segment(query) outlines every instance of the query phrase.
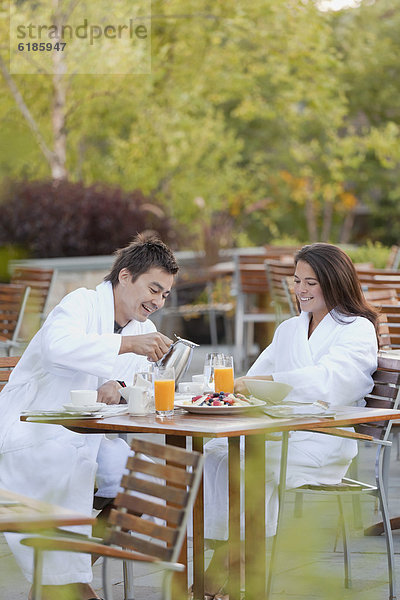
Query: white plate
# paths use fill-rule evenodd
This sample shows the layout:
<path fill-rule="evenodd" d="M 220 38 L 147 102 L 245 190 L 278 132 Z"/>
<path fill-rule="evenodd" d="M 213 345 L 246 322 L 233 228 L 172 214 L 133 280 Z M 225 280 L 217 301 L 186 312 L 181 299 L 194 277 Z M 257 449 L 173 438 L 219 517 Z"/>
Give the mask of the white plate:
<path fill-rule="evenodd" d="M 99 411 L 106 406 L 108 405 L 104 403 L 96 403 L 94 404 L 79 405 L 71 404 L 64 404 L 63 406 L 67 411 L 74 412 L 95 412 Z"/>
<path fill-rule="evenodd" d="M 237 414 L 249 411 L 256 408 L 265 408 L 266 404 L 263 400 L 253 399 L 251 404 L 247 406 L 202 406 L 191 404 L 175 403 L 175 408 L 182 408 L 192 413 L 201 414 Z"/>

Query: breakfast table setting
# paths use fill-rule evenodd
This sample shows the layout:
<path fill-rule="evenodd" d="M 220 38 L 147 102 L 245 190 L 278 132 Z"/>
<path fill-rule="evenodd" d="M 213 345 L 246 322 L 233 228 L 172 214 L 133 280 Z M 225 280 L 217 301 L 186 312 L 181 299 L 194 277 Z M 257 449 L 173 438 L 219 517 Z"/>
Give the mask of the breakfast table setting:
<path fill-rule="evenodd" d="M 149 365 L 149 371 L 136 374 L 132 385 L 119 390 L 125 404 L 98 406 L 95 394 L 71 394 L 71 403 L 58 411 L 39 411 L 23 413 L 20 420 L 61 425 L 75 432 L 85 434 L 163 434 L 167 443 L 203 452 L 208 438 L 228 438 L 229 565 L 229 600 L 239 600 L 251 581 L 251 597 L 265 598 L 266 564 L 265 513 L 265 485 L 255 486 L 250 473 L 265 473 L 265 436 L 278 436 L 282 441 L 282 457 L 286 458 L 289 432 L 303 430 L 330 430 L 378 420 L 400 419 L 400 411 L 376 408 L 353 407 L 336 407 L 333 412 L 325 403 L 292 404 L 284 402 L 292 387 L 272 381 L 250 379 L 246 382 L 249 392 L 247 396 L 234 393 L 234 368 L 232 356 L 217 352 L 206 354 L 204 371 L 185 381 L 185 376 L 195 344 L 178 338 L 170 353 L 155 365 Z M 204 509 L 203 488 L 201 484 L 193 509 L 193 600 L 204 600 Z M 244 581 L 241 580 L 241 570 L 234 567 L 241 561 L 241 513 L 240 498 L 241 480 L 244 492 Z M 241 439 L 244 440 L 244 476 L 241 469 Z M 180 583 L 187 589 L 186 579 Z M 187 556 L 181 556 L 182 562 L 187 560 Z"/>

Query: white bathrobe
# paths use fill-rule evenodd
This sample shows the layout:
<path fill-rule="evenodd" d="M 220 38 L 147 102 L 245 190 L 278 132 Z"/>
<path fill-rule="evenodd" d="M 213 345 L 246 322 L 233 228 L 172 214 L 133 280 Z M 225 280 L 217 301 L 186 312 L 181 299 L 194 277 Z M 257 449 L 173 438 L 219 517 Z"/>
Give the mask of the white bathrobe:
<path fill-rule="evenodd" d="M 19 422 L 20 411 L 42 409 L 61 409 L 64 404 L 70 402 L 70 389 L 96 389 L 108 380 L 121 380 L 131 385 L 134 373 L 146 369 L 147 361 L 146 357 L 128 353 L 119 356 L 121 334 L 114 334 L 114 303 L 112 285 L 104 281 L 94 290 L 81 288 L 67 295 L 50 314 L 43 326 L 34 337 L 11 375 L 8 383 L 0 394 L 0 487 L 69 508 L 88 515 L 92 514 L 93 494 L 95 477 L 99 496 L 114 497 L 117 492 L 129 451 L 128 445 L 121 439 L 108 440 L 104 435 L 95 434 L 85 435 L 72 432 L 61 426 Z M 58 585 L 76 582 L 89 583 L 92 577 L 89 555 L 56 552 L 45 554 L 43 584 Z M 19 544 L 20 535 L 7 533 L 7 539 L 27 579 L 32 581 L 32 550 Z M 132 321 L 122 330 L 122 335 L 139 335 L 154 331 L 156 326 L 150 321 Z M 90 533 L 90 526 L 71 529 Z"/>
<path fill-rule="evenodd" d="M 321 400 L 329 403 L 330 407 L 356 405 L 373 387 L 372 375 L 377 366 L 377 341 L 374 327 L 370 321 L 362 317 L 350 318 L 339 315 L 332 310 L 319 324 L 308 339 L 309 313 L 304 313 L 283 322 L 277 329 L 271 344 L 264 350 L 249 370 L 247 375 L 272 375 L 275 381 L 290 384 L 294 388 L 284 401 L 313 402 Z M 337 484 L 345 474 L 352 459 L 357 454 L 357 443 L 353 440 L 339 438 L 316 433 L 294 432 L 290 434 L 288 455 L 287 488 L 294 488 L 307 484 Z M 206 455 L 204 480 L 205 506 L 205 537 L 212 539 L 228 539 L 227 468 L 227 439 L 213 439 L 205 445 Z M 280 442 L 266 442 L 266 535 L 275 535 L 278 509 L 278 496 L 277 491 L 281 446 Z"/>

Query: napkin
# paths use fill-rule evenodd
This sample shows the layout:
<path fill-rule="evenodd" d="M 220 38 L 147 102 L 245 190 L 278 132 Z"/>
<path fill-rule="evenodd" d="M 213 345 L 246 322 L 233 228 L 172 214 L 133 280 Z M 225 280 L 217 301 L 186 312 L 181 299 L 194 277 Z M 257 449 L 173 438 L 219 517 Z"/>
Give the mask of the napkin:
<path fill-rule="evenodd" d="M 292 403 L 292 404 L 268 406 L 263 409 L 266 414 L 270 416 L 284 418 L 290 418 L 298 416 L 305 417 L 322 416 L 327 417 L 334 417 L 336 413 L 320 402 L 314 402 L 316 403 L 302 404 L 298 404 Z"/>

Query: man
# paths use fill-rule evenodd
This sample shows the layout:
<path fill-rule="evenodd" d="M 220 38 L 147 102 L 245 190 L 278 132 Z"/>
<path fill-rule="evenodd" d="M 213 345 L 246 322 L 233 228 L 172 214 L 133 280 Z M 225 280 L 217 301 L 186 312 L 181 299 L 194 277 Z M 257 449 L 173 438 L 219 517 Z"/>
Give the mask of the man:
<path fill-rule="evenodd" d="M 59 409 L 70 400 L 70 389 L 98 389 L 98 402 L 114 404 L 119 402 L 121 383 L 131 384 L 135 372 L 145 370 L 148 361 L 156 361 L 164 355 L 172 343 L 168 337 L 159 332 L 148 318 L 163 306 L 170 292 L 178 266 L 171 250 L 156 238 L 137 237 L 129 246 L 118 251 L 111 271 L 95 290 L 80 288 L 69 294 L 55 307 L 29 345 L 0 395 L 0 487 L 5 488 L 91 515 L 95 475 L 99 498 L 115 498 L 129 450 L 128 445 L 119 438 L 111 440 L 102 435 L 84 435 L 71 432 L 60 426 L 20 422 L 19 417 L 21 410 Z M 89 584 L 92 578 L 90 556 L 70 553 L 47 553 L 43 573 L 44 593 L 50 598 L 62 599 L 65 592 L 70 599 L 88 600 L 97 597 Z M 32 581 L 32 554 L 30 549 L 19 544 L 20 535 L 8 534 L 7 539 L 27 579 Z M 88 528 L 72 528 L 82 532 Z"/>

